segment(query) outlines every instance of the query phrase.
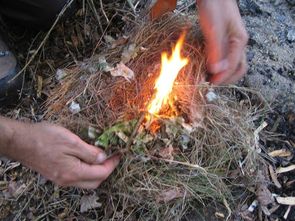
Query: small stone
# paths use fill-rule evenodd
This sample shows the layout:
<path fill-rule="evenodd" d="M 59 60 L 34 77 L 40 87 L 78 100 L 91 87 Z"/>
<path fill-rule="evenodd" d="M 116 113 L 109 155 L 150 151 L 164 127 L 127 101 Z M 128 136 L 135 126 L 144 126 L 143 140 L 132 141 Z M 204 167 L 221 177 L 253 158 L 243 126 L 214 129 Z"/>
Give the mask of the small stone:
<path fill-rule="evenodd" d="M 254 59 L 255 55 L 255 52 L 253 51 L 249 51 L 247 54 L 247 58 L 248 62 L 250 62 Z"/>
<path fill-rule="evenodd" d="M 292 29 L 288 31 L 287 36 L 287 40 L 290 42 L 294 42 L 295 40 L 295 29 Z"/>

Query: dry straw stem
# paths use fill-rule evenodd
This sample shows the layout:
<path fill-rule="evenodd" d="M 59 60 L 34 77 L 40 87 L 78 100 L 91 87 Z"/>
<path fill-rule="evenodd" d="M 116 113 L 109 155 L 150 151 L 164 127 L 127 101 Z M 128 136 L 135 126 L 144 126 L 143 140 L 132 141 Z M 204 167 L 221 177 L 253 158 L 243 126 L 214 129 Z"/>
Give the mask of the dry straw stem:
<path fill-rule="evenodd" d="M 159 71 L 160 56 L 163 51 L 170 51 L 182 31 L 186 28 L 187 36 L 183 51 L 184 56 L 189 57 L 190 63 L 180 74 L 173 90 L 173 97 L 177 97 L 177 107 L 182 116 L 188 120 L 195 123 L 196 128 L 190 133 L 185 132 L 182 127 L 174 136 L 168 136 L 169 144 L 173 147 L 172 160 L 162 157 L 158 154 L 167 147 L 162 133 L 158 133 L 152 141 L 133 151 L 122 159 L 121 165 L 101 188 L 98 193 L 103 205 L 103 216 L 105 220 L 114 219 L 121 220 L 127 218 L 138 220 L 178 220 L 186 214 L 206 207 L 210 201 L 215 203 L 211 206 L 222 204 L 230 215 L 241 198 L 233 194 L 233 189 L 244 191 L 255 185 L 255 175 L 261 161 L 256 149 L 255 123 L 263 114 L 263 108 L 251 104 L 251 96 L 257 96 L 244 89 L 235 87 L 231 88 L 215 88 L 218 99 L 208 104 L 203 96 L 210 88 L 204 81 L 204 59 L 203 47 L 199 40 L 199 32 L 193 21 L 181 16 L 167 16 L 161 20 L 153 22 L 144 22 L 133 30 L 129 36 L 128 45 L 120 45 L 114 48 L 106 47 L 103 54 L 97 55 L 81 63 L 64 70 L 68 75 L 56 86 L 46 105 L 48 109 L 47 118 L 52 121 L 61 124 L 78 133 L 90 125 L 103 130 L 117 122 L 133 119 L 137 119 L 152 96 L 154 83 Z M 111 66 L 120 62 L 122 53 L 127 46 L 132 44 L 136 46 L 136 54 L 125 64 L 135 72 L 135 79 L 129 82 L 119 77 L 113 77 L 108 73 L 101 70 L 98 62 L 103 55 Z M 78 102 L 82 108 L 81 112 L 77 114 L 70 113 L 68 106 L 73 101 Z M 189 146 L 184 150 L 180 144 L 181 135 L 189 136 Z M 163 120 L 164 127 L 168 127 L 169 120 Z M 237 100 L 236 93 L 243 97 L 242 101 Z"/>

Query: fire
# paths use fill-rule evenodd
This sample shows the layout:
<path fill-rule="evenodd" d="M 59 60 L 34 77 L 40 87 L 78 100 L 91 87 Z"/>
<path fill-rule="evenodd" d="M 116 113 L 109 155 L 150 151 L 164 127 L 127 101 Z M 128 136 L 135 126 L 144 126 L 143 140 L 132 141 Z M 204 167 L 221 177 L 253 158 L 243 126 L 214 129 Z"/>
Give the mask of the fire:
<path fill-rule="evenodd" d="M 175 79 L 176 79 L 181 69 L 187 65 L 189 61 L 188 58 L 183 58 L 181 55 L 181 51 L 184 41 L 185 36 L 186 35 L 182 34 L 172 51 L 171 57 L 168 57 L 168 54 L 165 52 L 162 53 L 161 60 L 161 71 L 159 76 L 155 83 L 155 87 L 156 93 L 153 99 L 148 106 L 148 112 L 153 115 L 157 115 L 160 111 L 163 105 L 167 104 L 171 106 L 172 102 L 170 99 L 170 94 L 171 94 Z"/>

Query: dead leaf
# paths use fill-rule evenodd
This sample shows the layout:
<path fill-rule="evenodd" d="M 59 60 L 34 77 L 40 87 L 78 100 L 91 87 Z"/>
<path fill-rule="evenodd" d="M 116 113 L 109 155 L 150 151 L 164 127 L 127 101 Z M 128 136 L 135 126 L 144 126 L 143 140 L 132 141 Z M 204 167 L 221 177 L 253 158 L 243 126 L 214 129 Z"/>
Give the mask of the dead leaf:
<path fill-rule="evenodd" d="M 106 60 L 105 56 L 99 56 L 98 61 L 99 69 L 104 72 L 108 72 L 113 70 L 115 68 L 110 65 L 109 64 Z"/>
<path fill-rule="evenodd" d="M 108 35 L 104 35 L 104 39 L 107 43 L 112 44 L 115 40 L 112 36 Z"/>
<path fill-rule="evenodd" d="M 20 183 L 12 181 L 8 185 L 8 195 L 7 193 L 6 197 L 11 198 L 11 197 L 18 198 L 24 191 L 27 187 L 26 184 L 22 183 Z"/>
<path fill-rule="evenodd" d="M 295 197 L 282 197 L 279 196 L 275 197 L 277 201 L 279 204 L 286 205 L 295 206 Z"/>
<path fill-rule="evenodd" d="M 178 198 L 182 198 L 184 195 L 183 191 L 182 191 L 178 188 L 172 188 L 174 189 L 169 189 L 165 191 L 164 191 L 157 196 L 156 201 L 158 202 L 162 202 L 166 203 Z"/>
<path fill-rule="evenodd" d="M 164 148 L 160 150 L 159 154 L 162 158 L 172 160 L 174 159 L 173 155 L 174 149 L 171 145 L 168 147 Z"/>
<path fill-rule="evenodd" d="M 80 212 L 83 213 L 88 211 L 88 210 L 101 207 L 102 205 L 101 203 L 97 202 L 99 198 L 98 197 L 94 195 L 90 196 L 85 195 L 83 196 L 82 197 L 80 201 Z"/>
<path fill-rule="evenodd" d="M 129 141 L 129 137 L 125 135 L 122 131 L 119 131 L 115 133 L 118 137 L 126 143 Z"/>
<path fill-rule="evenodd" d="M 56 72 L 55 77 L 57 81 L 62 81 L 60 80 L 64 79 L 67 74 L 65 70 L 61 69 L 57 69 Z"/>
<path fill-rule="evenodd" d="M 76 114 L 80 112 L 81 110 L 80 104 L 75 102 L 76 101 L 72 101 L 69 107 L 69 109 L 72 114 Z"/>
<path fill-rule="evenodd" d="M 280 189 L 281 187 L 282 189 L 282 187 L 279 181 L 278 180 L 276 172 L 275 172 L 273 167 L 270 165 L 269 166 L 269 170 L 271 178 L 276 187 Z"/>
<path fill-rule="evenodd" d="M 295 165 L 291 165 L 287 167 L 280 167 L 276 169 L 276 173 L 280 174 L 281 173 L 285 173 L 290 171 L 295 170 Z"/>
<path fill-rule="evenodd" d="M 264 171 L 258 171 L 258 181 L 256 193 L 257 199 L 261 207 L 266 207 L 274 202 L 274 199 L 271 192 L 269 190 L 267 185 L 268 183 L 266 179 L 267 175 L 264 173 L 268 172 L 266 170 Z"/>
<path fill-rule="evenodd" d="M 269 153 L 268 154 L 269 156 L 274 157 L 288 157 L 292 155 L 292 154 L 289 150 L 283 149 L 279 149 L 281 150 L 276 150 Z"/>
<path fill-rule="evenodd" d="M 155 4 L 152 7 L 150 12 L 150 16 L 152 20 L 159 18 L 162 15 L 168 12 L 172 11 L 176 8 L 177 2 L 177 0 L 157 0 Z"/>
<path fill-rule="evenodd" d="M 122 62 L 118 64 L 117 64 L 116 68 L 112 70 L 110 70 L 112 76 L 116 77 L 120 76 L 125 78 L 126 80 L 130 82 L 130 80 L 134 79 L 135 74 L 134 73 L 132 70 L 123 63 Z"/>
<path fill-rule="evenodd" d="M 131 44 L 124 48 L 124 49 L 122 53 L 121 58 L 122 63 L 126 64 L 127 63 L 132 59 L 136 58 L 138 54 L 138 52 L 140 48 L 137 47 L 136 44 Z"/>

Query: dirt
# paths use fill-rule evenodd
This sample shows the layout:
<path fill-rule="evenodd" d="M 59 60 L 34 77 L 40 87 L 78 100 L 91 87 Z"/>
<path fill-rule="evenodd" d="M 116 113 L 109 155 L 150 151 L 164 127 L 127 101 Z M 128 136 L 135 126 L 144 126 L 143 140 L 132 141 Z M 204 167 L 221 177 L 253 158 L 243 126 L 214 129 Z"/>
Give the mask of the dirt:
<path fill-rule="evenodd" d="M 293 153 L 293 157 L 287 160 L 277 157 L 270 163 L 275 167 L 291 165 L 295 163 L 294 151 L 295 137 L 295 4 L 293 0 L 266 0 L 262 1 L 240 0 L 240 10 L 250 37 L 248 46 L 247 57 L 249 65 L 249 72 L 239 84 L 259 91 L 270 104 L 273 110 L 264 118 L 268 124 L 267 131 L 281 134 L 280 139 L 276 139 L 262 144 L 267 148 L 266 152 L 276 149 L 290 149 Z M 83 22 L 90 24 L 91 17 L 85 20 L 78 17 L 77 21 L 71 19 L 58 26 L 55 30 L 54 35 L 57 39 L 50 38 L 44 50 L 27 71 L 27 83 L 22 95 L 22 99 L 17 107 L 6 109 L 0 107 L 0 112 L 7 116 L 23 120 L 41 121 L 43 116 L 42 104 L 46 99 L 47 93 L 43 91 L 41 96 L 37 96 L 37 76 L 41 76 L 45 88 L 47 82 L 53 79 L 57 68 L 73 63 L 75 59 L 80 60 L 91 55 L 93 48 L 100 39 L 99 28 L 86 30 Z M 0 216 L 2 220 L 11 220 L 20 217 L 30 220 L 36 218 L 35 214 L 42 218 L 42 214 L 48 214 L 49 219 L 63 219 L 64 207 L 76 207 L 79 199 L 77 190 L 61 191 L 56 189 L 41 177 L 16 164 L 5 159 L 0 159 L 1 164 L 0 171 L 0 202 L 2 214 Z M 17 29 L 11 35 L 18 44 L 13 43 L 22 65 L 26 62 L 27 52 L 31 55 L 44 34 L 38 37 L 39 41 L 32 41 L 36 34 Z M 269 185 L 270 192 L 286 196 L 295 196 L 294 184 L 288 187 L 286 183 L 295 179 L 295 172 L 290 172 L 278 177 L 279 181 L 284 184 L 282 189 L 276 188 L 273 184 Z M 288 206 L 280 206 L 267 220 L 282 220 Z M 45 195 L 51 200 L 49 205 L 44 201 L 35 203 L 37 194 Z M 59 194 L 66 199 L 56 206 L 52 197 Z M 5 200 L 10 197 L 4 194 L 3 190 L 9 185 L 8 194 L 20 194 L 15 199 Z M 287 220 L 294 220 L 295 210 L 293 206 Z M 115 36 L 119 31 L 117 27 L 112 27 L 110 32 Z M 123 16 L 117 16 L 116 18 L 122 27 Z M 256 209 L 253 219 L 258 221 L 259 213 Z M 37 184 L 37 187 L 30 182 L 32 176 Z M 50 214 L 50 210 L 56 209 L 58 207 L 56 214 Z M 74 219 L 76 214 L 72 213 L 69 219 Z M 83 32 L 83 37 L 79 36 L 79 31 Z M 18 193 L 21 189 L 25 187 L 24 192 Z M 78 215 L 79 220 L 86 219 Z M 243 220 L 240 216 L 235 220 Z M 76 46 L 77 38 L 80 42 Z M 23 207 L 27 214 L 23 214 Z M 79 39 L 83 38 L 83 44 Z M 107 24 L 103 24 L 104 29 Z M 34 211 L 39 208 L 38 212 Z M 65 33 L 70 33 L 70 36 Z"/>
<path fill-rule="evenodd" d="M 295 42 L 288 40 L 288 33 L 295 29 L 294 20 L 295 8 L 285 1 L 258 1 L 257 6 L 260 10 L 253 12 L 249 11 L 250 8 L 241 10 L 250 37 L 247 57 L 249 62 L 249 69 L 248 74 L 245 78 L 244 85 L 256 89 L 261 92 L 266 99 L 271 103 L 275 103 L 283 113 L 290 111 L 295 111 L 295 83 L 294 85 L 295 77 Z"/>

